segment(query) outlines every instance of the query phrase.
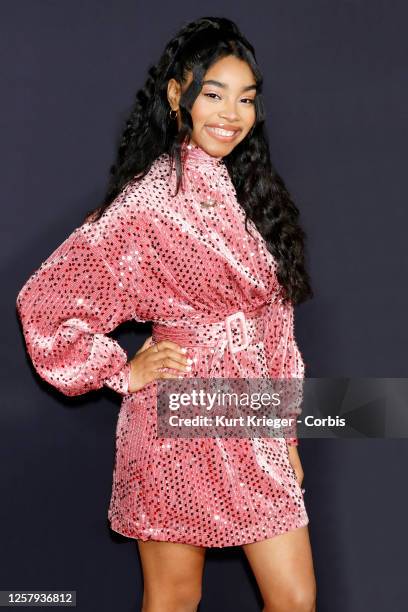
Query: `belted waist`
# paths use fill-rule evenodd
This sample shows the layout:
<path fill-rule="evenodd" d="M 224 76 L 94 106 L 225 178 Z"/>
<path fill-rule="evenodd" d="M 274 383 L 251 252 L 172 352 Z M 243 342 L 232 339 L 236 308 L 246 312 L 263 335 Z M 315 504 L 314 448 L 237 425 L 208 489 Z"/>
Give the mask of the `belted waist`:
<path fill-rule="evenodd" d="M 183 346 L 200 345 L 212 347 L 217 346 L 222 342 L 224 346 L 228 345 L 231 352 L 235 353 L 242 350 L 252 344 L 263 341 L 265 333 L 267 302 L 253 310 L 247 311 L 239 310 L 230 314 L 223 318 L 215 321 L 200 321 L 189 319 L 183 321 L 171 322 L 164 324 L 154 322 L 152 330 L 152 339 L 155 343 L 163 339 L 171 340 Z"/>

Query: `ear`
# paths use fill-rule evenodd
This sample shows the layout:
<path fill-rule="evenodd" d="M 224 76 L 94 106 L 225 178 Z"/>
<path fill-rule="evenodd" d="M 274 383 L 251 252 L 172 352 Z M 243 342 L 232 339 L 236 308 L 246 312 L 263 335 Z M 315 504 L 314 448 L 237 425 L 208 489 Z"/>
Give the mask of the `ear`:
<path fill-rule="evenodd" d="M 178 108 L 181 95 L 181 87 L 179 83 L 174 78 L 170 78 L 168 82 L 167 89 L 167 97 L 169 102 L 172 109 L 177 110 Z"/>

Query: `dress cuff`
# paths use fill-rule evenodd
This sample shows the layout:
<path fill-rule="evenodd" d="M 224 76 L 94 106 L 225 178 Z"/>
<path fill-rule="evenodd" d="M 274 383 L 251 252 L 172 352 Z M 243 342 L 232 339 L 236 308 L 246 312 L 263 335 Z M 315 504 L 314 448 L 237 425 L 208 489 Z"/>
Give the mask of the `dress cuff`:
<path fill-rule="evenodd" d="M 130 373 L 131 367 L 130 362 L 126 362 L 126 364 L 115 374 L 109 378 L 105 379 L 104 384 L 113 390 L 122 395 L 127 395 L 129 392 L 129 385 Z"/>

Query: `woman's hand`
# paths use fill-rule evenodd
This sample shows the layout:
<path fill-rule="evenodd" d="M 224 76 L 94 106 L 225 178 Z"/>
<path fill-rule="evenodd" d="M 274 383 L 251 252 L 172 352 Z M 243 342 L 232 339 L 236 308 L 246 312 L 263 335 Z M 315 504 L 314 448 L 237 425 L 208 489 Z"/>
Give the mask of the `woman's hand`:
<path fill-rule="evenodd" d="M 297 479 L 300 487 L 302 485 L 304 474 L 297 448 L 296 446 L 288 446 L 289 458 L 291 464 L 296 474 Z"/>
<path fill-rule="evenodd" d="M 157 343 L 150 346 L 151 336 L 146 339 L 146 340 L 130 361 L 131 366 L 129 382 L 129 393 L 136 392 L 150 382 L 156 379 L 169 378 L 178 378 L 181 376 L 177 373 L 165 372 L 160 371 L 159 368 L 172 368 L 179 371 L 185 372 L 191 370 L 191 366 L 192 360 L 185 357 L 186 350 L 170 340 L 162 340 Z"/>

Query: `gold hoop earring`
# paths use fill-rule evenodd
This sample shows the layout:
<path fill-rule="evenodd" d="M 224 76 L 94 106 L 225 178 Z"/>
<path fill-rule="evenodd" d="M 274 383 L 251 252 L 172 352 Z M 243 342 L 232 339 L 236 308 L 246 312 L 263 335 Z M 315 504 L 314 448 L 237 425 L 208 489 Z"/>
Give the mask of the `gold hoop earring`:
<path fill-rule="evenodd" d="M 178 111 L 174 109 L 170 109 L 170 110 L 169 114 L 171 119 L 177 119 Z M 173 116 L 172 113 L 175 113 Z"/>

